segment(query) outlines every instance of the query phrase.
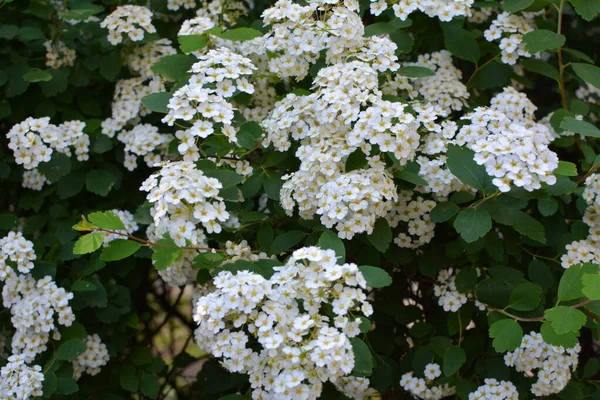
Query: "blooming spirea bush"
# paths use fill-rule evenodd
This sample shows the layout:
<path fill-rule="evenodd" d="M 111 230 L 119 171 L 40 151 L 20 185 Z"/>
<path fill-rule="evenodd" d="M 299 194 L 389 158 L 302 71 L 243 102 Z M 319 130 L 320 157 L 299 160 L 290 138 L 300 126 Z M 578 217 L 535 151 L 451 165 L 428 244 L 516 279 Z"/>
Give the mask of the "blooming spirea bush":
<path fill-rule="evenodd" d="M 297 0 L 7 1 L 0 2 L 0 128 L 4 133 L 0 149 L 0 399 L 303 400 L 445 399 L 596 398 L 599 383 L 600 259 L 600 66 L 600 5 L 590 0 Z"/>

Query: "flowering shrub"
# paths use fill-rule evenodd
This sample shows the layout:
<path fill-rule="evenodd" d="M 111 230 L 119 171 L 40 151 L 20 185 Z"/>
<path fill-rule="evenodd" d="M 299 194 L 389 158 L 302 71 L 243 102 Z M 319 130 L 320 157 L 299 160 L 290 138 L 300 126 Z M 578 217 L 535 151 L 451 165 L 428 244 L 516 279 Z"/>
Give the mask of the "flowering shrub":
<path fill-rule="evenodd" d="M 572 399 L 599 397 L 600 246 L 600 118 L 599 2 L 594 0 L 310 0 L 306 1 L 182 0 L 124 1 L 104 0 L 0 0 L 0 119 L 4 134 L 0 150 L 0 376 L 0 398 L 297 400 L 322 399 Z"/>

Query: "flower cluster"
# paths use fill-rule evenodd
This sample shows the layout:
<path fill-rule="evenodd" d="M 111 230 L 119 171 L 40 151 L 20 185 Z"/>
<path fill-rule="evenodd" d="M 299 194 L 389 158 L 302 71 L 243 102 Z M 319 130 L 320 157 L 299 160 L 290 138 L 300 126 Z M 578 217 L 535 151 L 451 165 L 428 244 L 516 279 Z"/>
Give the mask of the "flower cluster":
<path fill-rule="evenodd" d="M 436 203 L 430 200 L 426 200 L 420 196 L 413 199 L 414 192 L 407 190 L 399 193 L 398 200 L 386 217 L 391 228 L 395 228 L 403 222 L 406 226 L 406 231 L 400 232 L 394 241 L 399 247 L 408 248 L 417 248 L 430 242 L 434 235 L 435 224 L 430 221 L 429 212 L 435 207 Z"/>
<path fill-rule="evenodd" d="M 163 225 L 168 225 L 168 231 L 171 237 L 178 245 L 183 246 L 188 241 L 195 242 L 194 237 L 199 231 L 195 228 L 197 224 L 202 224 L 208 233 L 218 233 L 222 230 L 219 222 L 224 222 L 229 218 L 229 214 L 225 209 L 225 204 L 219 196 L 219 190 L 223 187 L 218 179 L 208 177 L 191 162 L 182 161 L 163 164 L 162 168 L 144 181 L 140 189 L 149 192 L 146 199 L 154 204 L 151 210 L 156 226 Z"/>
<path fill-rule="evenodd" d="M 150 124 L 140 124 L 128 131 L 121 131 L 116 138 L 121 142 L 125 144 L 125 151 L 124 164 L 127 169 L 131 171 L 135 170 L 137 166 L 137 158 L 142 156 L 147 165 L 151 167 L 163 161 L 165 161 L 168 155 L 168 145 L 175 137 L 171 134 L 162 134 L 158 132 L 158 127 Z"/>
<path fill-rule="evenodd" d="M 36 258 L 32 242 L 25 239 L 21 232 L 13 232 L 11 231 L 4 237 L 0 239 L 0 280 L 2 281 L 15 272 L 12 269 L 16 267 L 17 271 L 23 274 L 27 274 L 33 269 Z"/>
<path fill-rule="evenodd" d="M 125 227 L 125 230 L 119 230 L 114 232 L 125 234 L 131 234 L 137 231 L 139 227 L 136 222 L 132 213 L 126 210 L 111 209 L 110 211 L 119 217 Z M 123 236 L 119 235 L 116 233 L 106 233 L 104 240 L 104 246 L 106 246 L 112 241 L 118 239 L 123 239 Z"/>
<path fill-rule="evenodd" d="M 152 24 L 152 11 L 147 8 L 142 6 L 126 5 L 119 6 L 100 23 L 101 28 L 107 28 L 109 32 L 108 36 L 108 40 L 112 45 L 116 45 L 122 42 L 124 34 L 132 41 L 141 41 L 144 37 L 144 32 L 151 33 L 155 33 L 156 29 Z"/>
<path fill-rule="evenodd" d="M 220 272 L 214 279 L 215 291 L 199 298 L 196 304 L 194 318 L 199 324 L 196 334 L 197 343 L 216 357 L 222 358 L 221 364 L 230 371 L 250 374 L 253 399 L 267 398 L 290 399 L 316 399 L 320 395 L 324 382 L 331 381 L 335 384 L 336 380 L 349 374 L 354 366 L 354 356 L 350 339 L 358 334 L 360 319 L 349 315 L 360 311 L 367 316 L 372 313 L 372 306 L 367 302 L 365 293 L 366 283 L 356 264 L 337 265 L 334 251 L 308 247 L 295 251 L 284 266 L 274 268 L 276 272 L 268 279 L 260 275 L 246 271 L 240 271 L 234 274 L 228 271 Z M 324 305 L 329 305 L 335 317 L 330 318 L 320 313 Z"/>
<path fill-rule="evenodd" d="M 512 382 L 508 381 L 498 381 L 492 378 L 488 378 L 484 380 L 484 385 L 477 388 L 477 390 L 469 394 L 468 400 L 485 400 L 489 399 L 500 400 L 519 400 L 518 391 Z"/>
<path fill-rule="evenodd" d="M 424 372 L 425 379 L 413 376 L 412 372 L 403 374 L 400 381 L 400 386 L 414 397 L 418 399 L 427 400 L 439 400 L 446 397 L 454 395 L 456 392 L 456 388 L 446 383 L 442 384 L 435 381 L 441 376 L 441 370 L 439 365 L 435 363 L 426 364 Z"/>
<path fill-rule="evenodd" d="M 37 365 L 30 367 L 26 365 L 23 355 L 13 355 L 8 358 L 8 363 L 0 369 L 0 395 L 4 399 L 27 400 L 38 396 L 42 396 L 42 383 L 44 379 L 41 366 Z"/>
<path fill-rule="evenodd" d="M 155 76 L 155 73 L 150 69 L 154 64 L 163 57 L 168 55 L 172 55 L 177 53 L 176 49 L 172 46 L 172 42 L 168 39 L 160 39 L 134 48 L 131 53 L 126 54 L 125 59 L 125 64 L 127 65 L 131 72 L 139 76 L 144 79 L 149 79 Z"/>
<path fill-rule="evenodd" d="M 106 345 L 102 343 L 100 337 L 96 334 L 92 335 L 88 335 L 85 342 L 86 346 L 85 352 L 79 355 L 73 362 L 73 375 L 75 380 L 78 380 L 84 372 L 90 375 L 97 375 L 100 371 L 101 367 L 105 365 L 110 359 Z"/>
<path fill-rule="evenodd" d="M 600 252 L 598 244 L 600 243 L 600 174 L 592 174 L 585 180 L 585 188 L 582 197 L 588 203 L 582 220 L 589 226 L 589 234 L 587 238 L 570 243 L 566 247 L 567 252 L 561 258 L 561 264 L 565 269 L 575 264 L 591 262 L 600 264 Z"/>
<path fill-rule="evenodd" d="M 541 188 L 542 182 L 552 186 L 556 181 L 556 177 L 552 173 L 558 166 L 558 156 L 548 148 L 552 136 L 546 126 L 533 120 L 533 113 L 536 108 L 527 98 L 524 94 L 518 92 L 511 87 L 507 87 L 491 100 L 491 107 L 479 107 L 462 119 L 469 119 L 471 123 L 462 127 L 456 137 L 455 142 L 460 145 L 466 144 L 470 148 L 476 152 L 475 160 L 479 165 L 484 165 L 488 174 L 494 177 L 493 182 L 502 192 L 510 191 L 510 184 L 532 191 Z"/>
<path fill-rule="evenodd" d="M 13 152 L 16 163 L 22 165 L 27 170 L 35 169 L 41 163 L 50 161 L 54 151 L 70 156 L 73 150 L 80 162 L 88 159 L 89 146 L 90 142 L 88 135 L 84 134 L 85 123 L 81 121 L 68 121 L 57 126 L 50 123 L 50 118 L 46 117 L 35 119 L 30 117 L 13 126 L 6 136 L 9 140 L 8 146 Z"/>
<path fill-rule="evenodd" d="M 56 69 L 56 68 L 73 66 L 76 56 L 76 52 L 66 46 L 63 42 L 59 41 L 54 42 L 50 41 L 44 42 L 44 46 L 46 50 L 46 66 Z"/>
<path fill-rule="evenodd" d="M 30 117 L 13 126 L 6 136 L 10 139 L 9 148 L 13 150 L 16 163 L 23 165 L 25 169 L 32 169 L 37 167 L 39 163 L 49 161 L 54 150 L 70 155 L 71 147 L 75 147 L 78 157 L 82 161 L 86 160 L 89 142 L 89 138 L 82 133 L 86 123 L 79 121 L 72 121 L 66 122 L 58 126 L 50 124 L 50 118 L 46 117 L 35 119 Z"/>
<path fill-rule="evenodd" d="M 176 11 L 180 9 L 182 7 L 186 9 L 195 9 L 196 7 L 196 1 L 194 0 L 168 0 L 167 4 L 167 8 L 172 11 Z"/>
<path fill-rule="evenodd" d="M 420 11 L 432 18 L 436 17 L 445 22 L 450 21 L 457 16 L 471 16 L 471 10 L 474 0 L 400 0 L 392 6 L 395 15 L 402 20 L 406 20 L 410 14 L 416 11 Z M 370 8 L 372 14 L 379 15 L 388 8 L 387 0 L 372 0 Z"/>
<path fill-rule="evenodd" d="M 254 88 L 243 75 L 250 75 L 255 68 L 249 59 L 234 53 L 224 47 L 217 50 L 211 50 L 201 57 L 191 68 L 192 76 L 186 85 L 178 89 L 170 100 L 168 106 L 169 111 L 162 121 L 172 126 L 176 120 L 190 121 L 193 125 L 185 130 L 178 131 L 176 135 L 180 142 L 178 149 L 186 161 L 196 161 L 199 157 L 199 150 L 196 142 L 198 138 L 205 138 L 214 133 L 216 128 L 228 138 L 230 142 L 237 143 L 236 130 L 232 125 L 234 113 L 234 106 L 226 100 L 231 97 L 238 91 L 253 94 Z"/>
<path fill-rule="evenodd" d="M 513 352 L 509 352 L 505 355 L 504 359 L 507 366 L 514 366 L 518 372 L 526 372 L 538 369 L 537 376 L 538 380 L 531 386 L 531 392 L 536 396 L 546 396 L 561 392 L 567 385 L 571 377 L 571 371 L 576 369 L 578 362 L 578 355 L 581 350 L 581 346 L 577 343 L 573 348 L 567 349 L 560 346 L 553 346 L 544 342 L 541 334 L 534 332 L 524 335 L 520 347 Z"/>
<path fill-rule="evenodd" d="M 489 28 L 484 33 L 485 39 L 490 42 L 500 39 L 501 59 L 503 63 L 512 65 L 515 64 L 519 57 L 531 57 L 531 54 L 525 50 L 525 45 L 522 41 L 523 35 L 536 29 L 533 17 L 529 18 L 525 15 L 522 16 L 506 12 L 503 12 L 497 16 Z"/>
<path fill-rule="evenodd" d="M 106 119 L 101 123 L 102 133 L 111 138 L 119 131 L 129 123 L 136 123 L 139 117 L 147 115 L 150 111 L 146 107 L 142 105 L 142 98 L 152 93 L 157 92 L 164 91 L 165 87 L 162 81 L 159 77 L 153 77 L 148 81 L 141 77 L 135 77 L 118 81 L 115 87 L 115 91 L 111 108 L 112 112 L 112 117 Z"/>
<path fill-rule="evenodd" d="M 439 298 L 437 303 L 447 312 L 456 312 L 468 301 L 473 299 L 473 293 L 462 293 L 457 290 L 455 281 L 456 277 L 452 269 L 443 269 L 439 271 L 437 278 L 437 282 L 434 286 L 434 295 Z M 473 303 L 482 311 L 486 309 L 485 305 L 476 300 Z M 475 269 L 479 277 L 481 273 L 479 269 Z"/>
<path fill-rule="evenodd" d="M 364 26 L 358 12 L 358 2 L 352 1 L 341 2 L 331 1 L 331 8 L 320 2 L 314 1 L 305 6 L 296 5 L 289 0 L 279 0 L 276 4 L 263 13 L 263 21 L 273 27 L 264 39 L 266 49 L 276 56 L 270 58 L 268 71 L 282 77 L 294 77 L 299 80 L 303 79 L 308 73 L 310 65 L 318 61 L 320 51 L 325 51 L 327 64 L 341 63 L 352 57 L 364 62 L 369 62 L 377 71 L 396 70 L 398 66 L 395 53 L 397 46 L 388 37 L 363 37 Z"/>
<path fill-rule="evenodd" d="M 446 50 L 441 50 L 443 51 L 420 55 L 415 63 L 405 63 L 404 66 L 418 66 L 427 68 L 434 72 L 433 76 L 411 79 L 398 74 L 395 75 L 394 79 L 386 83 L 382 89 L 386 94 L 395 95 L 402 90 L 406 90 L 410 98 L 415 99 L 419 95 L 427 102 L 441 108 L 440 114 L 447 115 L 453 110 L 458 111 L 464 107 L 469 96 L 469 93 L 466 87 L 462 82 L 462 72 L 453 65 L 453 60 L 450 52 Z"/>

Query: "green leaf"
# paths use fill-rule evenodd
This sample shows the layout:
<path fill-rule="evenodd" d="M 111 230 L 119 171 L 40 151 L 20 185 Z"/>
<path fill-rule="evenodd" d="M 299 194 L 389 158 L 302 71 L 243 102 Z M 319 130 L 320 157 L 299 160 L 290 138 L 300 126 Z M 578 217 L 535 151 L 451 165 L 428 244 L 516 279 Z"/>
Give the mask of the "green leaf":
<path fill-rule="evenodd" d="M 572 117 L 565 117 L 560 124 L 560 126 L 562 129 L 586 136 L 591 137 L 600 138 L 600 129 L 597 128 L 592 124 L 582 120 L 578 120 Z"/>
<path fill-rule="evenodd" d="M 461 210 L 455 203 L 451 202 L 441 202 L 434 207 L 430 213 L 430 220 L 435 223 L 440 223 L 445 222 L 449 220 Z"/>
<path fill-rule="evenodd" d="M 243 177 L 242 176 L 233 171 L 227 170 L 212 170 L 210 171 L 204 171 L 205 175 L 214 178 L 218 179 L 221 183 L 223 187 L 222 190 L 227 189 L 236 185 L 243 181 Z"/>
<path fill-rule="evenodd" d="M 119 378 L 121 386 L 124 390 L 134 393 L 138 391 L 139 384 L 139 380 L 137 375 L 135 366 L 131 364 L 120 365 L 122 366 L 119 369 Z"/>
<path fill-rule="evenodd" d="M 558 334 L 563 334 L 569 332 L 577 332 L 585 324 L 587 319 L 584 313 L 577 309 L 565 306 L 558 306 L 553 308 L 546 310 L 544 314 L 545 318 L 549 321 L 554 331 Z"/>
<path fill-rule="evenodd" d="M 561 334 L 560 335 L 555 332 L 550 323 L 545 322 L 541 325 L 540 330 L 543 340 L 547 343 L 551 345 L 558 346 L 562 346 L 566 348 L 571 348 L 578 344 L 578 332 L 569 332 Z"/>
<path fill-rule="evenodd" d="M 303 240 L 308 234 L 304 232 L 296 230 L 291 230 L 280 235 L 276 237 L 273 241 L 271 245 L 271 254 L 279 254 L 286 251 L 295 246 Z"/>
<path fill-rule="evenodd" d="M 593 300 L 600 300 L 600 275 L 596 273 L 597 274 L 587 274 L 583 275 L 582 280 L 583 287 L 582 292 L 588 299 Z"/>
<path fill-rule="evenodd" d="M 447 155 L 448 155 L 447 164 L 452 174 L 465 184 L 484 192 L 491 183 L 491 179 L 486 172 L 485 167 L 477 164 L 474 160 L 474 153 L 472 150 L 454 145 L 449 145 Z"/>
<path fill-rule="evenodd" d="M 84 341 L 79 339 L 70 339 L 61 344 L 56 351 L 55 356 L 57 360 L 73 361 L 77 357 L 82 354 L 88 349 Z"/>
<path fill-rule="evenodd" d="M 79 386 L 72 377 L 65 376 L 61 376 L 57 378 L 57 388 L 55 393 L 61 395 L 70 395 L 79 391 Z"/>
<path fill-rule="evenodd" d="M 337 234 L 329 230 L 322 233 L 318 240 L 317 245 L 322 249 L 331 249 L 335 251 L 338 263 L 342 265 L 345 261 L 346 252 L 345 251 L 345 247 L 342 241 Z"/>
<path fill-rule="evenodd" d="M 228 30 L 214 35 L 224 39 L 234 41 L 246 41 L 254 39 L 263 36 L 263 32 L 252 28 L 243 27 L 239 28 Z"/>
<path fill-rule="evenodd" d="M 565 269 L 562 277 L 559 283 L 557 296 L 559 301 L 563 302 L 566 301 L 578 299 L 584 296 L 583 289 L 582 279 L 585 274 L 598 272 L 598 266 L 590 263 L 584 264 L 577 264 Z"/>
<path fill-rule="evenodd" d="M 548 290 L 550 288 L 554 286 L 555 280 L 553 275 L 550 269 L 547 264 L 540 260 L 534 258 L 530 263 L 528 267 L 528 275 L 531 281 L 541 286 L 544 290 Z"/>
<path fill-rule="evenodd" d="M 84 280 L 79 280 L 74 282 L 71 286 L 71 291 L 75 292 L 79 292 L 94 291 L 97 287 L 92 283 L 88 281 Z"/>
<path fill-rule="evenodd" d="M 43 31 L 38 28 L 30 26 L 27 26 L 19 28 L 18 35 L 21 40 L 25 42 L 37 40 L 42 40 L 46 39 L 45 35 L 44 35 Z"/>
<path fill-rule="evenodd" d="M 533 72 L 545 76 L 558 82 L 560 78 L 560 74 L 558 70 L 554 67 L 548 63 L 542 60 L 534 59 L 527 59 L 523 61 L 523 66 L 526 71 Z"/>
<path fill-rule="evenodd" d="M 156 92 L 158 93 L 153 93 L 142 98 L 142 104 L 146 107 L 151 111 L 164 114 L 168 113 L 168 108 L 167 106 L 173 94 L 169 92 Z"/>
<path fill-rule="evenodd" d="M 406 168 L 395 172 L 394 176 L 400 179 L 418 186 L 427 186 L 428 184 L 418 173 L 418 169 L 416 173 Z"/>
<path fill-rule="evenodd" d="M 262 173 L 254 173 L 242 184 L 242 194 L 246 199 L 256 195 L 259 191 L 263 184 L 264 176 Z"/>
<path fill-rule="evenodd" d="M 388 34 L 397 30 L 398 28 L 391 24 L 386 22 L 378 22 L 369 25 L 365 27 L 364 32 L 364 36 L 367 37 L 382 35 Z"/>
<path fill-rule="evenodd" d="M 104 240 L 105 234 L 104 232 L 93 232 L 82 236 L 78 239 L 73 248 L 73 254 L 85 254 L 94 252 L 102 246 Z"/>
<path fill-rule="evenodd" d="M 479 60 L 481 53 L 477 42 L 472 33 L 462 28 L 461 24 L 455 22 L 441 23 L 443 31 L 446 49 L 452 53 L 455 57 L 475 63 Z"/>
<path fill-rule="evenodd" d="M 533 55 L 542 51 L 551 50 L 556 50 L 564 45 L 566 41 L 566 37 L 564 35 L 544 29 L 539 29 L 525 34 L 522 40 L 525 45 L 525 50 Z"/>
<path fill-rule="evenodd" d="M 554 174 L 558 175 L 571 176 L 578 176 L 577 167 L 574 163 L 563 161 L 559 161 L 558 167 L 554 170 Z"/>
<path fill-rule="evenodd" d="M 503 319 L 494 323 L 490 326 L 489 333 L 490 337 L 494 338 L 492 343 L 495 350 L 499 353 L 503 353 L 507 351 L 512 351 L 520 346 L 523 336 L 523 331 L 520 325 L 514 319 Z"/>
<path fill-rule="evenodd" d="M 545 243 L 546 239 L 544 226 L 534 218 L 527 214 L 519 210 L 505 206 L 497 201 L 488 201 L 477 208 L 487 210 L 495 221 L 502 224 L 511 226 L 517 232 L 541 243 Z"/>
<path fill-rule="evenodd" d="M 581 79 L 597 88 L 600 88 L 600 67 L 593 65 L 585 63 L 572 63 L 570 64 L 574 71 Z"/>
<path fill-rule="evenodd" d="M 71 161 L 70 157 L 64 154 L 54 150 L 50 161 L 40 164 L 39 167 L 40 172 L 42 172 L 50 182 L 55 182 L 64 176 L 68 175 L 71 170 Z"/>
<path fill-rule="evenodd" d="M 573 6 L 577 14 L 587 21 L 590 21 L 597 16 L 600 12 L 600 3 L 596 0 L 568 0 Z"/>
<path fill-rule="evenodd" d="M 193 263 L 193 268 L 198 269 L 209 269 L 214 268 L 220 265 L 223 261 L 225 257 L 220 253 L 205 252 L 200 254 L 194 258 Z"/>
<path fill-rule="evenodd" d="M 160 388 L 160 385 L 156 377 L 150 374 L 144 372 L 141 375 L 140 381 L 139 379 L 140 390 L 143 395 L 152 399 L 156 399 L 158 396 Z"/>
<path fill-rule="evenodd" d="M 186 35 L 178 36 L 179 47 L 183 53 L 189 53 L 198 51 L 202 49 L 208 45 L 209 39 L 207 35 L 203 34 L 201 35 Z"/>
<path fill-rule="evenodd" d="M 104 248 L 99 258 L 104 261 L 114 261 L 123 259 L 128 257 L 134 254 L 138 250 L 142 247 L 142 244 L 132 240 L 122 239 L 116 239 L 109 243 L 108 247 Z"/>
<path fill-rule="evenodd" d="M 153 253 L 152 258 L 154 266 L 159 270 L 163 270 L 166 269 L 179 260 L 183 255 L 183 250 L 177 246 L 168 234 L 165 234 L 163 238 L 157 242 L 160 246 L 152 246 Z"/>
<path fill-rule="evenodd" d="M 11 229 L 16 225 L 17 221 L 17 217 L 15 214 L 11 213 L 0 213 L 0 229 L 6 230 L 10 230 Z"/>
<path fill-rule="evenodd" d="M 115 81 L 119 74 L 121 69 L 122 63 L 121 55 L 119 50 L 114 50 L 101 56 L 100 61 L 100 66 L 99 71 L 102 76 L 107 80 L 111 82 Z"/>
<path fill-rule="evenodd" d="M 499 62 L 493 61 L 474 72 L 473 78 L 469 81 L 469 86 L 478 89 L 487 89 L 504 86 L 508 84 L 513 73 L 510 66 Z"/>
<path fill-rule="evenodd" d="M 111 230 L 126 230 L 126 228 L 118 215 L 111 211 L 101 212 L 99 211 L 91 213 L 87 216 L 87 220 L 94 226 L 99 228 Z"/>
<path fill-rule="evenodd" d="M 534 0 L 505 0 L 502 4 L 502 9 L 507 12 L 514 13 L 523 10 L 527 8 L 533 4 Z"/>
<path fill-rule="evenodd" d="M 459 346 L 450 346 L 445 350 L 443 358 L 443 371 L 444 375 L 448 377 L 458 372 L 460 368 L 466 361 L 466 355 L 464 350 Z"/>
<path fill-rule="evenodd" d="M 33 70 L 23 75 L 23 79 L 27 82 L 44 82 L 49 81 L 52 79 L 52 75 L 48 72 L 43 70 Z"/>
<path fill-rule="evenodd" d="M 455 284 L 458 292 L 463 293 L 471 292 L 475 287 L 478 281 L 478 277 L 476 269 L 472 267 L 467 267 L 459 270 L 455 280 Z"/>
<path fill-rule="evenodd" d="M 552 197 L 548 197 L 550 198 L 543 199 L 539 199 L 538 202 L 538 209 L 543 216 L 550 216 L 555 214 L 558 209 L 558 202 Z"/>
<path fill-rule="evenodd" d="M 456 230 L 467 243 L 473 242 L 485 236 L 492 226 L 492 221 L 488 212 L 482 209 L 469 208 L 461 210 L 454 221 L 454 226 Z"/>
<path fill-rule="evenodd" d="M 42 387 L 43 391 L 43 397 L 46 398 L 50 398 L 53 393 L 57 390 L 58 385 L 58 381 L 55 373 L 51 371 L 49 371 L 44 373 L 44 378 Z"/>
<path fill-rule="evenodd" d="M 386 252 L 392 240 L 392 232 L 390 227 L 388 223 L 384 218 L 379 218 L 376 222 L 372 233 L 368 237 L 369 242 L 379 251 L 382 253 Z"/>
<path fill-rule="evenodd" d="M 173 55 L 168 55 L 163 57 L 158 61 L 152 65 L 151 70 L 156 73 L 170 80 L 182 80 L 186 79 L 188 72 L 197 60 L 193 55 L 175 54 Z"/>
<path fill-rule="evenodd" d="M 112 187 L 116 182 L 115 176 L 109 172 L 105 170 L 100 170 L 96 169 L 88 172 L 86 176 L 85 182 L 86 188 L 88 191 L 104 197 L 108 195 Z"/>
<path fill-rule="evenodd" d="M 519 284 L 511 294 L 509 306 L 513 309 L 519 311 L 530 311 L 536 309 L 540 305 L 542 298 L 542 291 L 541 287 L 533 283 L 525 282 L 526 283 Z"/>
<path fill-rule="evenodd" d="M 75 20 L 82 21 L 86 20 L 91 16 L 102 12 L 106 8 L 102 6 L 94 4 L 87 4 L 77 4 L 67 11 L 59 12 L 60 17 L 66 20 Z"/>
<path fill-rule="evenodd" d="M 374 365 L 373 358 L 371 353 L 368 347 L 365 342 L 358 338 L 354 337 L 349 339 L 352 346 L 354 355 L 355 363 L 352 373 L 355 376 L 367 376 L 371 375 Z"/>
<path fill-rule="evenodd" d="M 367 283 L 367 285 L 373 288 L 380 288 L 388 286 L 392 284 L 392 279 L 388 273 L 384 270 L 380 268 L 371 266 L 359 266 L 358 268 L 363 275 Z"/>
<path fill-rule="evenodd" d="M 274 174 L 276 173 L 272 173 L 266 177 L 263 184 L 265 192 L 268 198 L 279 202 L 279 196 L 280 192 L 283 182 L 280 175 Z"/>
<path fill-rule="evenodd" d="M 397 74 L 411 78 L 419 78 L 433 76 L 436 74 L 430 69 L 425 67 L 415 66 L 406 66 L 398 69 Z"/>

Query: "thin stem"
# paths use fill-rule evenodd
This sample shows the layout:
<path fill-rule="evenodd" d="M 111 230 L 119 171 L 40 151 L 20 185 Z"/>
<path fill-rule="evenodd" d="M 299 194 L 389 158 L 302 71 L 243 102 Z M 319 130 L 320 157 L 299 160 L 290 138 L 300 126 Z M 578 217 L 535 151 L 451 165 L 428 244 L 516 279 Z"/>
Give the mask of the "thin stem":
<path fill-rule="evenodd" d="M 495 60 L 500 54 L 501 53 L 498 53 L 492 58 L 483 64 L 479 66 L 477 66 L 475 70 L 471 75 L 466 84 L 467 88 L 469 88 L 472 80 L 477 73 L 478 72 L 483 68 Z"/>
<path fill-rule="evenodd" d="M 527 318 L 523 317 L 519 317 L 515 315 L 498 308 L 487 306 L 488 309 L 492 311 L 498 312 L 509 317 L 518 321 L 527 322 L 540 322 L 544 320 L 544 316 L 535 317 Z M 578 303 L 568 307 L 575 309 L 585 305 L 591 302 L 590 298 Z"/>
<path fill-rule="evenodd" d="M 563 62 L 562 45 L 558 50 L 559 71 L 560 75 L 559 80 L 559 86 L 563 108 L 568 111 L 568 105 L 566 97 L 564 79 L 564 72 L 566 67 Z M 557 33 L 561 34 L 562 30 L 562 26 L 563 12 L 565 0 L 561 0 L 560 5 L 558 11 L 558 24 Z"/>

